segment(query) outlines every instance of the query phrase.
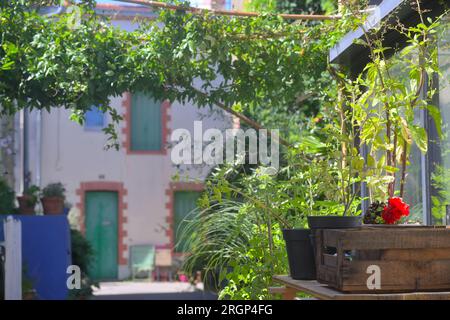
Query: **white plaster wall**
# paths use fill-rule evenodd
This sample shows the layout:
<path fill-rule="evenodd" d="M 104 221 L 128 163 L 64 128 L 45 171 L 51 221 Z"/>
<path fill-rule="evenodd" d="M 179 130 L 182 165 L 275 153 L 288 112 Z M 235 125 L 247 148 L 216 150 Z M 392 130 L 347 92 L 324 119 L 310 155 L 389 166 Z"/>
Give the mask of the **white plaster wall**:
<path fill-rule="evenodd" d="M 42 187 L 51 182 L 62 182 L 67 190 L 67 201 L 74 205 L 80 201 L 76 191 L 82 182 L 97 181 L 117 181 L 123 183 L 128 192 L 124 200 L 129 205 L 125 213 L 127 220 L 125 227 L 127 234 L 125 242 L 129 246 L 137 244 L 146 244 L 161 245 L 168 244 L 169 240 L 165 233 L 167 227 L 166 218 L 170 212 L 164 207 L 168 199 L 165 193 L 177 169 L 172 163 L 169 149 L 166 155 L 152 155 L 126 154 L 126 150 L 121 147 L 119 151 L 103 149 L 107 138 L 103 132 L 87 131 L 81 126 L 69 120 L 70 114 L 68 110 L 54 108 L 50 113 L 44 112 L 42 116 L 41 183 Z M 203 130 L 210 128 L 224 129 L 232 126 L 231 118 L 220 111 L 215 110 L 212 116 L 204 118 L 212 111 L 205 109 L 199 109 L 195 106 L 173 103 L 169 110 L 169 114 L 172 119 L 168 125 L 172 131 L 177 128 L 186 128 L 193 133 L 194 120 L 203 120 Z M 187 179 L 197 181 L 204 179 L 211 168 L 202 164 L 193 170 L 183 171 L 183 181 Z M 113 106 L 124 112 L 121 98 L 115 98 L 110 101 Z M 34 164 L 36 160 L 36 153 L 29 161 Z M 124 140 L 123 135 L 119 134 L 120 141 Z M 122 270 L 121 275 L 127 275 L 126 271 Z M 122 121 L 119 130 L 125 125 Z M 124 256 L 129 258 L 127 251 Z"/>

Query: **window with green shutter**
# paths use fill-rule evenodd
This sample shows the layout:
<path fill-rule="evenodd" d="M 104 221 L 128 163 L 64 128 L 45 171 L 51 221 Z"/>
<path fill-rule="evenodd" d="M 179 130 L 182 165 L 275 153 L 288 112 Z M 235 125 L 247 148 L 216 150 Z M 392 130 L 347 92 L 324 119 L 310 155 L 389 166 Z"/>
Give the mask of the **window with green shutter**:
<path fill-rule="evenodd" d="M 134 93 L 131 97 L 131 113 L 130 117 L 131 121 L 131 128 L 130 147 L 131 151 L 157 151 L 162 149 L 162 119 L 161 102 L 148 95 L 141 93 Z"/>
<path fill-rule="evenodd" d="M 174 236 L 175 252 L 182 252 L 186 248 L 184 242 L 180 242 L 180 233 L 184 225 L 183 221 L 189 213 L 197 207 L 197 201 L 201 193 L 197 191 L 176 191 L 174 194 L 174 217 L 173 230 Z"/>

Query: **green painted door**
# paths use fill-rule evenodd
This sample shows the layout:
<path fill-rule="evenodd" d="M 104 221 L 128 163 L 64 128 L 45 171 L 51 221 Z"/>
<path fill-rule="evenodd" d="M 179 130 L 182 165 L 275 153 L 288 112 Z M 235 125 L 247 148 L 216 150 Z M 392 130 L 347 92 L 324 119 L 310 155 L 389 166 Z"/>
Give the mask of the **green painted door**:
<path fill-rule="evenodd" d="M 190 212 L 197 207 L 197 201 L 201 193 L 196 191 L 176 191 L 174 195 L 174 230 L 173 230 L 175 237 L 175 252 L 181 252 L 187 250 L 185 242 L 180 241 L 180 235 L 184 226 L 183 221 Z"/>
<path fill-rule="evenodd" d="M 90 267 L 89 274 L 94 279 L 117 279 L 118 265 L 118 192 L 88 191 L 85 196 L 86 237 L 93 247 L 94 253 L 94 261 Z"/>

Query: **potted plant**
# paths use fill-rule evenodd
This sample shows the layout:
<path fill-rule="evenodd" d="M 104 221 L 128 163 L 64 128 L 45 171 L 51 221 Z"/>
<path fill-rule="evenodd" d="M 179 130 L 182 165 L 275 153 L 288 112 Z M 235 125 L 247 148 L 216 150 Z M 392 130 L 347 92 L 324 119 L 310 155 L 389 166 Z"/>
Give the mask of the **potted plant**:
<path fill-rule="evenodd" d="M 339 151 L 337 141 L 331 141 L 330 137 L 336 137 L 336 135 L 324 134 L 330 127 L 321 128 L 312 127 L 313 134 L 304 136 L 298 146 L 295 156 L 300 161 L 294 161 L 299 174 L 291 179 L 293 184 L 289 186 L 289 198 L 285 200 L 293 210 L 287 217 L 305 217 L 300 220 L 295 218 L 283 224 L 283 237 L 285 242 L 290 274 L 293 279 L 300 280 L 311 280 L 316 279 L 315 257 L 314 250 L 314 229 L 325 228 L 351 227 L 360 224 L 360 215 L 355 216 L 350 213 L 359 213 L 356 205 L 357 201 L 356 190 L 352 190 L 351 184 L 357 180 L 352 179 L 344 184 L 342 179 L 336 177 L 345 177 L 345 173 L 349 175 L 348 166 L 339 167 L 336 157 Z"/>
<path fill-rule="evenodd" d="M 35 206 L 38 201 L 40 189 L 38 186 L 33 185 L 24 190 L 22 196 L 18 196 L 17 198 L 19 205 L 18 211 L 20 214 L 31 215 L 35 214 Z"/>
<path fill-rule="evenodd" d="M 42 194 L 41 202 L 42 202 L 44 214 L 49 215 L 59 214 L 63 214 L 64 210 L 65 193 L 65 189 L 62 183 L 50 183 L 43 189 Z"/>
<path fill-rule="evenodd" d="M 344 129 L 344 122 L 337 125 L 331 120 L 330 124 L 320 128 L 320 132 L 317 136 L 308 138 L 315 144 L 309 156 L 308 168 L 306 172 L 310 181 L 314 179 L 315 183 L 308 182 L 312 189 L 308 192 L 317 194 L 309 200 L 310 206 L 307 217 L 308 225 L 311 230 L 333 228 L 351 228 L 360 226 L 362 222 L 361 212 L 359 208 L 360 200 L 360 184 L 363 176 L 362 169 L 364 160 L 355 146 L 354 134 Z M 334 111 L 328 117 L 334 118 Z"/>

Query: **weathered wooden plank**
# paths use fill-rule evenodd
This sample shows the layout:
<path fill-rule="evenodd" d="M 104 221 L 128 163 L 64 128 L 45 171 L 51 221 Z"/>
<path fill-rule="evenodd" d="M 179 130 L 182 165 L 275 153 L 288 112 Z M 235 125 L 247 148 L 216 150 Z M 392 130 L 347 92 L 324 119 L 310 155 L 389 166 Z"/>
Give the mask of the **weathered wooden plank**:
<path fill-rule="evenodd" d="M 268 292 L 271 294 L 284 294 L 286 290 L 286 287 L 284 286 L 280 287 L 270 287 L 268 288 Z"/>
<path fill-rule="evenodd" d="M 372 291 L 367 288 L 367 280 L 369 276 L 366 271 L 370 265 L 376 265 L 380 267 L 381 273 L 381 286 L 380 290 L 373 290 L 374 292 L 397 291 L 450 290 L 450 260 L 439 260 L 417 261 L 412 260 L 410 261 L 355 261 L 344 263 L 346 269 L 343 273 L 341 285 L 338 283 L 338 289 L 345 291 Z"/>
<path fill-rule="evenodd" d="M 380 256 L 380 260 L 389 260 L 395 261 L 414 260 L 418 261 L 431 260 L 450 260 L 450 248 L 419 248 L 415 249 L 390 249 L 382 250 Z"/>
<path fill-rule="evenodd" d="M 330 288 L 325 285 L 318 282 L 314 280 L 295 280 L 287 276 L 274 276 L 273 280 L 283 284 L 287 287 L 292 288 L 298 291 L 301 291 L 314 296 L 320 299 L 328 300 L 333 299 L 338 295 L 343 295 L 337 291 Z"/>
<path fill-rule="evenodd" d="M 286 300 L 294 300 L 296 297 L 298 290 L 295 289 L 288 286 L 283 294 L 283 299 Z"/>
<path fill-rule="evenodd" d="M 323 264 L 326 266 L 337 267 L 338 264 L 337 257 L 336 255 L 324 254 L 323 255 Z"/>
<path fill-rule="evenodd" d="M 357 250 L 372 249 L 388 249 L 395 248 L 404 249 L 427 248 L 446 248 L 450 247 L 450 229 L 410 229 L 406 228 L 390 229 L 383 229 L 374 229 L 354 231 L 350 231 L 345 234 L 341 234 L 339 238 L 338 245 L 343 247 L 343 249 L 353 249 Z M 324 241 L 324 246 L 328 245 L 326 241 Z"/>
<path fill-rule="evenodd" d="M 424 292 L 402 293 L 344 293 L 333 289 L 325 285 L 313 280 L 295 280 L 288 276 L 276 275 L 273 280 L 295 290 L 307 293 L 317 298 L 325 300 L 450 300 L 450 292 Z"/>
<path fill-rule="evenodd" d="M 336 267 L 330 267 L 322 265 L 316 269 L 316 275 L 318 280 L 324 283 L 331 284 L 336 284 L 337 282 L 337 276 Z"/>
<path fill-rule="evenodd" d="M 332 229 L 330 230 L 319 230 L 320 234 L 323 240 L 322 240 L 324 245 L 332 247 L 337 247 L 340 239 L 341 239 L 342 235 L 343 234 L 336 229 Z"/>

